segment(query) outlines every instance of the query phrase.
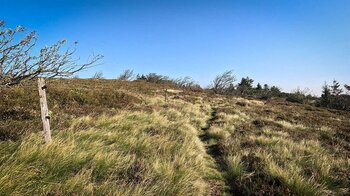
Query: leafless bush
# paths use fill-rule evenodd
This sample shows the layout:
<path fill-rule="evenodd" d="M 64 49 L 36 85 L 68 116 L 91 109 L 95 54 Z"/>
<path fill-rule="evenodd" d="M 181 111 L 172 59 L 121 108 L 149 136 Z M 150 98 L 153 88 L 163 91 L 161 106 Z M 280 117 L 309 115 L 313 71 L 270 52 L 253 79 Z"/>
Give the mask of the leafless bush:
<path fill-rule="evenodd" d="M 104 77 L 103 76 L 103 72 L 101 71 L 99 71 L 95 73 L 93 77 L 93 79 L 103 79 Z"/>
<path fill-rule="evenodd" d="M 166 83 L 170 81 L 169 77 L 161 75 L 154 73 L 150 73 L 145 76 L 147 82 L 156 83 Z"/>
<path fill-rule="evenodd" d="M 225 72 L 221 74 L 216 76 L 214 80 L 213 79 L 211 88 L 215 91 L 214 92 L 218 94 L 220 93 L 224 93 L 227 89 L 232 88 L 232 85 L 233 87 L 235 80 L 236 82 L 236 78 L 234 75 L 232 70 L 228 70 L 230 71 L 225 71 Z"/>
<path fill-rule="evenodd" d="M 182 77 L 174 80 L 172 81 L 174 82 L 176 86 L 183 88 L 193 88 L 191 89 L 197 88 L 195 89 L 200 88 L 200 85 L 190 77 L 188 76 L 187 76 L 183 78 Z"/>
<path fill-rule="evenodd" d="M 131 80 L 135 77 L 134 76 L 133 70 L 128 69 L 126 70 L 122 73 L 122 74 L 118 76 L 117 80 Z"/>

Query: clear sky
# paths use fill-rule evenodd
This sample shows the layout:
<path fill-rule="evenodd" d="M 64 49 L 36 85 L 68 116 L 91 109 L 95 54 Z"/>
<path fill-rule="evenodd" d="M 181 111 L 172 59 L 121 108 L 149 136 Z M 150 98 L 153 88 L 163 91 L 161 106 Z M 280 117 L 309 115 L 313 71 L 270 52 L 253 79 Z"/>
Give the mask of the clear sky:
<path fill-rule="evenodd" d="M 127 0 L 123 1 L 93 0 L 0 0 L 0 18 L 6 20 L 8 26 L 13 27 L 19 24 L 39 33 L 39 47 L 64 38 L 79 42 L 77 55 L 83 59 L 93 52 L 105 55 L 104 64 L 79 74 L 82 77 L 89 77 L 101 70 L 106 78 L 115 78 L 122 70 L 131 69 L 138 73 L 154 72 L 174 77 L 191 76 L 203 86 L 208 85 L 216 74 L 233 68 L 238 78 L 248 76 L 259 82 L 280 86 L 285 92 L 299 87 L 308 87 L 318 94 L 324 81 L 339 80 L 342 84 L 350 82 L 350 0 L 245 0 L 239 1 L 207 0 Z"/>

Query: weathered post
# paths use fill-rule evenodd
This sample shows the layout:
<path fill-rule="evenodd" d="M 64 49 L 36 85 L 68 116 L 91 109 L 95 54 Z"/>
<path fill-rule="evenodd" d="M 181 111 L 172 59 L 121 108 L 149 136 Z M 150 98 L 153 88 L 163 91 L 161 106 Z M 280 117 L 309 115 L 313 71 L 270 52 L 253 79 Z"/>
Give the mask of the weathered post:
<path fill-rule="evenodd" d="M 164 94 L 165 92 L 164 96 L 165 94 L 165 102 L 167 105 L 167 89 L 165 89 Z"/>
<path fill-rule="evenodd" d="M 46 93 L 46 87 L 44 78 L 38 78 L 38 88 L 40 100 L 41 114 L 41 116 L 43 124 L 43 130 L 45 141 L 46 143 L 50 143 L 52 141 L 51 137 L 51 133 L 49 120 L 50 120 L 48 108 L 47 104 Z"/>

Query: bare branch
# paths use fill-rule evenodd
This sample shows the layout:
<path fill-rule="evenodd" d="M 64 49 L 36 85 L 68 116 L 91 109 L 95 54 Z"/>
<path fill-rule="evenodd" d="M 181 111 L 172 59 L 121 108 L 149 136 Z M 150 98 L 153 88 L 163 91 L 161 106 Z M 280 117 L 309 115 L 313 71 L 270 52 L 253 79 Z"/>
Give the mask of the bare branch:
<path fill-rule="evenodd" d="M 18 84 L 23 81 L 32 79 L 38 77 L 44 77 L 48 78 L 59 77 L 69 77 L 75 73 L 95 65 L 104 56 L 100 55 L 93 55 L 88 59 L 86 63 L 80 64 L 78 62 L 80 58 L 74 59 L 73 56 L 76 51 L 77 41 L 72 46 L 65 50 L 63 48 L 67 40 L 62 40 L 50 46 L 45 47 L 40 50 L 39 54 L 35 55 L 32 54 L 32 50 L 36 44 L 36 32 L 30 32 L 22 38 L 18 37 L 25 32 L 24 28 L 18 25 L 15 29 L 5 28 L 5 22 L 0 19 L 0 86 L 9 86 Z"/>

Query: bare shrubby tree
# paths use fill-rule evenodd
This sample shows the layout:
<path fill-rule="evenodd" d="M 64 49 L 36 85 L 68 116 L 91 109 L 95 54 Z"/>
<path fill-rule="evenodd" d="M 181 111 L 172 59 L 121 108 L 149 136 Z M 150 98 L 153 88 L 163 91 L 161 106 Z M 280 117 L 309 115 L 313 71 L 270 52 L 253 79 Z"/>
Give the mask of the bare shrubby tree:
<path fill-rule="evenodd" d="M 133 70 L 128 69 L 126 70 L 119 76 L 118 76 L 117 80 L 131 80 L 135 77 L 134 76 Z"/>
<path fill-rule="evenodd" d="M 13 29 L 5 27 L 5 21 L 0 20 L 0 86 L 9 86 L 18 84 L 23 81 L 39 77 L 44 77 L 48 78 L 57 77 L 66 77 L 71 76 L 75 73 L 95 65 L 97 61 L 104 57 L 101 55 L 92 55 L 85 64 L 77 64 L 78 59 L 72 57 L 76 50 L 75 48 L 76 42 L 69 48 L 63 51 L 62 47 L 66 42 L 66 40 L 62 40 L 53 45 L 42 48 L 38 55 L 33 55 L 33 49 L 36 44 L 36 32 L 29 32 L 22 38 L 19 37 L 26 32 L 23 27 L 19 26 Z"/>
<path fill-rule="evenodd" d="M 145 76 L 147 82 L 156 83 L 166 83 L 170 81 L 170 78 L 168 76 L 164 76 L 159 74 L 154 73 L 150 73 Z"/>
<path fill-rule="evenodd" d="M 311 90 L 308 88 L 300 89 L 302 88 L 298 87 L 297 88 L 291 91 L 291 93 L 296 94 L 302 95 L 305 96 L 311 96 Z"/>
<path fill-rule="evenodd" d="M 233 70 L 228 70 L 230 71 L 225 71 L 225 72 L 221 74 L 216 76 L 214 80 L 212 82 L 211 88 L 213 89 L 215 93 L 223 93 L 228 89 L 232 88 L 234 85 L 235 80 L 236 82 L 236 78 L 233 73 Z"/>
<path fill-rule="evenodd" d="M 176 86 L 183 88 L 200 88 L 200 85 L 190 77 L 188 76 L 187 76 L 183 78 L 182 77 L 177 79 L 174 79 L 173 82 L 174 82 Z"/>
<path fill-rule="evenodd" d="M 103 79 L 104 77 L 103 76 L 103 72 L 101 71 L 99 71 L 95 73 L 92 78 L 95 79 Z"/>

